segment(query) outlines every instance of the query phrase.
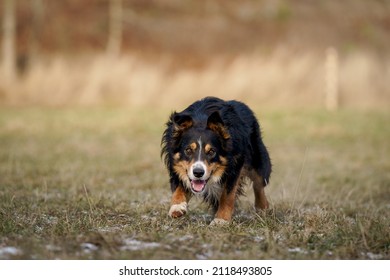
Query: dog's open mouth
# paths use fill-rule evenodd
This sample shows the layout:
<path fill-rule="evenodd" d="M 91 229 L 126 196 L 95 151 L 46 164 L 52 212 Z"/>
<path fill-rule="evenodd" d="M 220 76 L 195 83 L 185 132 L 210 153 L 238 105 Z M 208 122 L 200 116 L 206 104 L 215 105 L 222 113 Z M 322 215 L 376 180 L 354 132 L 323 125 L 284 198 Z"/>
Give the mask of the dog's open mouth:
<path fill-rule="evenodd" d="M 203 191 L 207 183 L 207 181 L 205 180 L 191 180 L 191 187 L 194 192 L 198 193 Z"/>

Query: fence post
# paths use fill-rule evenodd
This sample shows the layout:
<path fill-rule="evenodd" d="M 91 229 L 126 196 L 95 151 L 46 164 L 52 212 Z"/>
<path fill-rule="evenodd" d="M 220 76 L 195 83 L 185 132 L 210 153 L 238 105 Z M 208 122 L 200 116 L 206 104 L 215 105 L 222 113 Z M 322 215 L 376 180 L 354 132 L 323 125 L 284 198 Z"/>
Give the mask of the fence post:
<path fill-rule="evenodd" d="M 336 49 L 332 47 L 330 47 L 326 50 L 325 67 L 325 103 L 326 109 L 330 111 L 336 111 L 339 107 L 339 81 L 338 79 L 339 75 L 338 70 L 339 72 L 339 64 L 338 53 Z"/>

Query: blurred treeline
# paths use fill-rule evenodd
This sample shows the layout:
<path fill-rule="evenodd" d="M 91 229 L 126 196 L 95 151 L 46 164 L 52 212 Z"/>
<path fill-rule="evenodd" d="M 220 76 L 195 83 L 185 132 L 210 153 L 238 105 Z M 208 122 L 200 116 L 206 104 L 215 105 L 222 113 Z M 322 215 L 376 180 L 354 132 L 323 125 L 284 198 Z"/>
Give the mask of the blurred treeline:
<path fill-rule="evenodd" d="M 65 0 L 61 1 L 41 0 L 1 0 L 0 13 L 2 21 L 2 76 L 0 80 L 0 100 L 4 103 L 17 103 L 24 102 L 53 104 L 94 103 L 143 103 L 148 104 L 154 100 L 156 95 L 163 96 L 169 102 L 185 95 L 217 95 L 228 98 L 251 99 L 275 105 L 290 104 L 289 97 L 301 104 L 321 106 L 326 81 L 326 53 L 329 48 L 337 51 L 336 87 L 340 95 L 339 104 L 354 107 L 379 107 L 389 104 L 389 87 L 383 80 L 390 78 L 389 54 L 390 38 L 390 0 L 320 0 L 245 0 L 241 1 L 207 0 L 203 1 L 193 0 Z M 359 80 L 354 86 L 354 79 Z"/>

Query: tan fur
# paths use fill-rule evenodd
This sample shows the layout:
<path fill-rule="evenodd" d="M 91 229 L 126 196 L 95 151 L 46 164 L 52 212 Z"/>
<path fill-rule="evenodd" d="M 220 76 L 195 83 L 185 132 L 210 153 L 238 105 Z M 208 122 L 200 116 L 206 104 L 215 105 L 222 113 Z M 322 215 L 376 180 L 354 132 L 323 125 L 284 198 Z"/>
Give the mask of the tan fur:
<path fill-rule="evenodd" d="M 223 190 L 219 203 L 219 206 L 217 211 L 215 215 L 215 219 L 222 219 L 226 221 L 230 221 L 234 210 L 234 208 L 238 186 L 237 184 L 228 194 L 226 189 Z"/>
<path fill-rule="evenodd" d="M 177 161 L 173 166 L 173 168 L 175 172 L 180 178 L 183 182 L 188 181 L 188 178 L 187 171 L 190 167 L 191 163 L 184 160 L 180 161 Z"/>
<path fill-rule="evenodd" d="M 214 131 L 221 135 L 225 140 L 229 139 L 230 137 L 230 135 L 228 131 L 225 126 L 224 126 L 220 124 L 216 124 L 212 123 L 208 125 L 209 128 Z"/>
<path fill-rule="evenodd" d="M 251 180 L 253 181 L 253 188 L 255 199 L 255 208 L 258 210 L 264 210 L 269 208 L 269 204 L 266 197 L 264 188 L 265 188 L 262 177 L 257 173 L 253 170 L 246 170 L 244 174 L 244 176 L 246 176 Z"/>
<path fill-rule="evenodd" d="M 190 193 L 185 192 L 184 188 L 182 186 L 178 186 L 172 195 L 171 201 L 171 205 L 170 209 L 169 214 L 171 217 L 176 218 L 181 217 L 181 216 L 186 214 L 187 210 L 187 205 L 191 197 Z"/>

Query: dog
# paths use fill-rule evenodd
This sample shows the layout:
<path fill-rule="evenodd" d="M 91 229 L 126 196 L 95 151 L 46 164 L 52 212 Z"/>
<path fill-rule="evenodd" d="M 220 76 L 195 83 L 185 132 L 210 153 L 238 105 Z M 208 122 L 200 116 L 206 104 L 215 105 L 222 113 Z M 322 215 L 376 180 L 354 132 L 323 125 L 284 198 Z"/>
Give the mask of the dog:
<path fill-rule="evenodd" d="M 187 214 L 187 206 L 192 196 L 199 196 L 211 206 L 214 211 L 214 218 L 211 224 L 225 224 L 231 221 L 237 197 L 243 194 L 244 179 L 249 178 L 253 183 L 253 187 L 255 200 L 254 204 L 256 209 L 263 210 L 269 207 L 264 189 L 269 183 L 272 166 L 269 154 L 262 140 L 260 126 L 254 114 L 248 106 L 241 102 L 233 100 L 227 101 L 214 97 L 207 97 L 194 103 L 180 113 L 173 112 L 170 116 L 161 140 L 161 155 L 169 172 L 172 195 L 170 208 L 168 214 L 175 219 Z"/>

